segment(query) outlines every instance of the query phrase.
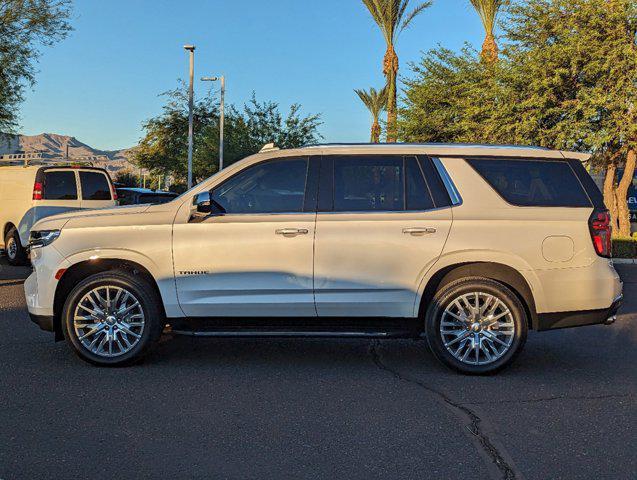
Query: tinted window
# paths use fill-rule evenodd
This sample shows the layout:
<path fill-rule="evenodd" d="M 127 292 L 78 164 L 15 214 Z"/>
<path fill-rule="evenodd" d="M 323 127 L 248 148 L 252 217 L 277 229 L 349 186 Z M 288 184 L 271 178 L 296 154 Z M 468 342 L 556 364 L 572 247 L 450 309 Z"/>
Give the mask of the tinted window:
<path fill-rule="evenodd" d="M 341 157 L 334 160 L 334 211 L 404 211 L 403 157 L 388 157 L 377 155 L 378 156 Z"/>
<path fill-rule="evenodd" d="M 125 190 L 117 189 L 117 193 L 118 197 L 119 205 L 129 205 L 134 203 L 134 195 L 129 191 Z"/>
<path fill-rule="evenodd" d="M 333 165 L 334 173 L 334 198 L 333 205 L 334 211 L 348 212 L 369 211 L 388 211 L 427 210 L 435 207 L 430 192 L 421 168 L 415 157 L 390 156 L 367 156 L 334 157 Z"/>
<path fill-rule="evenodd" d="M 80 171 L 80 180 L 83 200 L 111 200 L 110 185 L 105 175 L 98 172 L 94 172 Z"/>
<path fill-rule="evenodd" d="M 426 182 L 420 167 L 415 157 L 405 157 L 406 181 L 406 210 L 426 210 L 435 208 Z"/>
<path fill-rule="evenodd" d="M 568 163 L 564 161 L 483 159 L 472 159 L 468 161 L 492 187 L 507 201 L 515 205 L 524 206 L 581 207 L 590 207 L 591 203 L 580 182 Z"/>
<path fill-rule="evenodd" d="M 250 167 L 231 178 L 220 186 L 214 189 L 212 193 L 212 200 L 224 209 L 226 213 L 268 213 L 303 212 L 308 159 L 286 159 L 266 162 Z"/>
<path fill-rule="evenodd" d="M 44 173 L 44 186 L 43 199 L 48 200 L 77 200 L 77 188 L 74 171 L 48 171 Z"/>

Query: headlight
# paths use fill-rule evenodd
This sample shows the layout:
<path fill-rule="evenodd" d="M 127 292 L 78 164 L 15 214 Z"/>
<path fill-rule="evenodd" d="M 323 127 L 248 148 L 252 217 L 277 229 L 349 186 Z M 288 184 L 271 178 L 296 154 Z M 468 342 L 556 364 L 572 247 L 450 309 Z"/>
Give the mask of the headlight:
<path fill-rule="evenodd" d="M 58 238 L 60 234 L 60 230 L 43 230 L 39 231 L 32 231 L 30 235 L 29 243 L 30 249 L 36 248 L 40 248 L 46 246 L 50 244 Z"/>

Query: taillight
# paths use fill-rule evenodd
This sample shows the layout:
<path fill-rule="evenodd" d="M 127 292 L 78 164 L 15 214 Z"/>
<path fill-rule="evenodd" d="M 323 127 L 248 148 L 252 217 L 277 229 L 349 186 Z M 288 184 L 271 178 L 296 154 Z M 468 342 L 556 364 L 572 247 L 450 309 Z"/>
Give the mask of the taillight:
<path fill-rule="evenodd" d="M 114 200 L 118 200 L 118 196 L 116 192 L 116 190 L 113 184 L 111 182 L 110 187 L 113 201 Z"/>
<path fill-rule="evenodd" d="M 35 200 L 42 200 L 43 198 L 43 184 L 40 182 L 35 182 L 33 188 L 33 192 L 32 199 Z"/>
<path fill-rule="evenodd" d="M 589 220 L 589 226 L 592 240 L 596 253 L 600 256 L 608 258 L 612 257 L 612 231 L 610 221 L 610 216 L 608 211 L 600 210 L 595 210 L 592 214 Z"/>

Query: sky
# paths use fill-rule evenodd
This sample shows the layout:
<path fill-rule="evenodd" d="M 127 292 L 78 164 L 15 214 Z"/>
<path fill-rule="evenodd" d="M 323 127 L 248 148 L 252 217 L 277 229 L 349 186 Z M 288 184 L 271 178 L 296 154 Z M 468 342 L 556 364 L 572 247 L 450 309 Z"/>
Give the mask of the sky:
<path fill-rule="evenodd" d="M 43 132 L 70 135 L 95 148 L 110 150 L 135 146 L 143 135 L 142 122 L 160 113 L 165 100 L 160 94 L 176 87 L 179 79 L 188 78 L 188 57 L 182 45 L 195 44 L 195 94 L 199 96 L 208 93 L 211 86 L 198 80 L 202 75 L 226 75 L 226 102 L 241 106 L 255 92 L 258 100 L 275 100 L 286 113 L 292 103 L 300 103 L 304 114 L 321 113 L 323 125 L 319 128 L 325 142 L 363 142 L 369 139 L 370 116 L 352 89 L 383 86 L 381 67 L 386 44 L 361 0 L 75 0 L 72 21 L 74 31 L 62 43 L 43 49 L 38 65 L 37 85 L 28 92 L 20 113 L 20 134 L 35 135 Z M 397 46 L 402 75 L 410 76 L 408 64 L 419 60 L 423 52 L 440 45 L 457 50 L 467 41 L 479 48 L 484 36 L 480 21 L 467 0 L 434 0 L 433 6 L 417 17 L 410 27 L 401 34 Z"/>

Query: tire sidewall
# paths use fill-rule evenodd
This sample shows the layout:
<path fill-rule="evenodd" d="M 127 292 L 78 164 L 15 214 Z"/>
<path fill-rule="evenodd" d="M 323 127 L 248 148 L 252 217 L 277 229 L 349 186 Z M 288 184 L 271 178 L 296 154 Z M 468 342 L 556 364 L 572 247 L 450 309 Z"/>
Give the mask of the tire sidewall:
<path fill-rule="evenodd" d="M 504 285 L 487 279 L 479 280 L 460 280 L 445 287 L 436 295 L 427 311 L 425 323 L 426 338 L 432 351 L 436 357 L 446 365 L 455 370 L 467 374 L 482 375 L 495 373 L 511 364 L 519 354 L 526 341 L 528 330 L 528 322 L 526 312 L 520 301 L 512 291 Z M 507 352 L 500 358 L 494 362 L 486 365 L 473 365 L 462 362 L 454 357 L 445 347 L 440 330 L 440 325 L 443 313 L 451 301 L 461 295 L 474 292 L 479 292 L 493 295 L 505 304 L 512 314 L 515 327 L 515 333 L 513 341 Z"/>
<path fill-rule="evenodd" d="M 67 298 L 64 305 L 61 318 L 65 337 L 70 346 L 83 359 L 98 366 L 118 366 L 129 365 L 139 361 L 160 335 L 163 326 L 160 320 L 162 316 L 157 304 L 157 300 L 146 285 L 131 276 L 112 273 L 94 275 L 79 283 L 71 292 Z M 128 353 L 114 357 L 103 357 L 95 354 L 86 349 L 76 335 L 74 327 L 74 313 L 78 303 L 86 293 L 98 287 L 106 285 L 124 288 L 134 295 L 140 304 L 145 318 L 145 323 L 141 338 L 135 346 Z"/>
<path fill-rule="evenodd" d="M 17 231 L 14 226 L 7 234 L 5 241 L 5 251 L 8 261 L 12 265 L 17 266 L 26 263 L 26 253 L 23 248 L 21 242 L 19 235 Z M 15 244 L 15 255 L 12 257 L 9 252 L 11 243 Z"/>

